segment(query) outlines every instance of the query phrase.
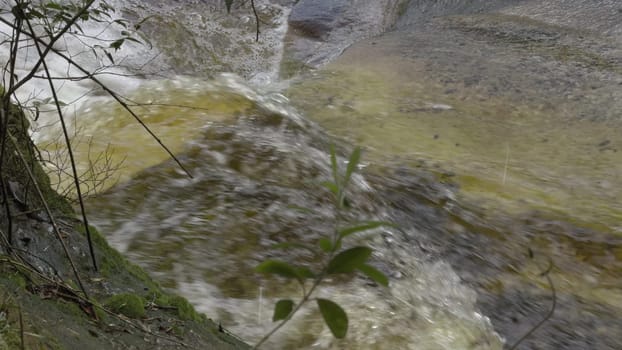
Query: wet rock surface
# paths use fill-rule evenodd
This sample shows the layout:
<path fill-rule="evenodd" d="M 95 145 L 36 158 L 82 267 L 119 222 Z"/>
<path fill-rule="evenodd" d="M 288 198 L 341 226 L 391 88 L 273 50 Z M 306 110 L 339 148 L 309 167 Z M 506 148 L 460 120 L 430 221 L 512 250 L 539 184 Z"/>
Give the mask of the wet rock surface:
<path fill-rule="evenodd" d="M 528 219 L 514 221 L 507 217 L 497 217 L 480 211 L 476 208 L 464 208 L 445 194 L 447 189 L 439 186 L 434 180 L 402 168 L 372 182 L 392 209 L 391 214 L 401 226 L 419 234 L 403 237 L 404 241 L 423 248 L 422 253 L 433 259 L 438 258 L 447 259 L 463 281 L 477 290 L 479 306 L 486 316 L 490 317 L 496 330 L 505 338 L 507 345 L 512 345 L 543 319 L 553 306 L 553 292 L 548 288 L 546 280 L 540 273 L 546 270 L 551 262 L 555 265 L 550 273 L 555 290 L 555 312 L 546 323 L 520 345 L 530 349 L 615 349 L 622 344 L 622 339 L 615 329 L 621 325 L 618 310 L 606 304 L 612 300 L 600 300 L 589 294 L 576 280 L 566 281 L 567 276 L 580 276 L 587 271 L 592 271 L 594 278 L 608 278 L 589 287 L 607 293 L 619 294 L 619 288 L 613 286 L 622 274 L 622 260 L 612 258 L 611 247 L 620 247 L 622 239 L 596 232 L 590 232 L 533 215 Z M 591 258 L 578 262 L 574 260 L 576 249 L 592 251 Z M 557 245 L 555 254 L 546 248 L 549 244 Z M 580 243 L 585 236 L 590 237 L 590 242 Z M 534 254 L 533 259 L 529 255 L 530 249 Z"/>
<path fill-rule="evenodd" d="M 259 74 L 271 79 L 277 74 L 279 61 L 282 51 L 282 39 L 285 33 L 287 17 L 292 1 L 284 0 L 280 1 L 256 0 L 256 8 L 260 23 L 261 39 L 256 41 L 256 20 L 249 2 L 235 3 L 228 14 L 223 0 L 197 1 L 175 1 L 165 0 L 149 1 L 135 0 L 118 3 L 123 17 L 137 23 L 141 20 L 141 30 L 149 40 L 149 45 L 135 49 L 141 54 L 130 56 L 127 61 L 133 69 L 139 69 L 137 73 L 169 77 L 175 74 L 184 74 L 207 77 L 220 72 L 232 72 L 248 79 L 260 79 Z"/>
<path fill-rule="evenodd" d="M 348 1 L 323 1 L 303 0 L 296 3 L 291 12 L 288 21 L 291 29 L 300 31 L 302 35 L 321 40 L 325 40 L 333 29 L 344 24 L 338 22 L 343 16 L 344 11 L 346 10 Z"/>
<path fill-rule="evenodd" d="M 398 16 L 405 0 L 387 0 L 375 1 L 371 0 L 355 1 L 350 0 L 324 1 L 302 0 L 293 7 L 289 17 L 289 30 L 285 40 L 285 49 L 283 61 L 281 65 L 281 75 L 287 77 L 307 68 L 320 66 L 340 55 L 343 50 L 358 40 L 377 35 L 391 28 Z"/>
<path fill-rule="evenodd" d="M 327 136 L 310 125 L 301 125 L 282 117 L 258 115 L 241 117 L 234 126 L 213 124 L 180 157 L 195 175 L 195 179 L 188 179 L 170 162 L 146 169 L 129 182 L 90 202 L 93 219 L 99 227 L 109 233 L 112 242 L 157 276 L 168 287 L 181 291 L 201 308 L 218 314 L 222 323 L 251 341 L 267 330 L 266 325 L 255 325 L 258 286 L 263 286 L 261 294 L 271 309 L 274 298 L 288 292 L 295 293 L 290 283 L 268 280 L 252 272 L 255 266 L 265 258 L 276 258 L 316 267 L 321 256 L 304 249 L 291 248 L 285 251 L 271 248 L 274 244 L 292 242 L 315 246 L 318 239 L 332 230 L 336 220 L 326 193 L 318 184 L 330 177 Z M 425 262 L 420 247 L 410 239 L 408 245 L 398 233 L 385 231 L 356 238 L 346 244 L 370 243 L 378 250 L 371 263 L 395 279 L 391 288 L 385 290 L 362 278 L 337 278 L 320 290 L 319 295 L 327 295 L 344 305 L 353 321 L 346 342 L 340 346 L 348 348 L 406 348 L 422 341 L 428 349 L 460 347 L 475 338 L 478 343 L 473 349 L 500 349 L 500 341 L 474 307 L 475 297 L 436 255 Z M 273 339 L 269 346 L 275 349 L 330 347 L 337 344 L 331 335 L 317 328 L 317 316 L 306 311 L 304 316 Z M 364 177 L 357 175 L 347 197 L 353 208 L 341 214 L 345 220 L 368 220 L 384 215 L 384 197 L 379 197 Z M 451 186 L 429 184 L 417 187 L 442 202 L 451 196 Z M 451 338 L 439 337 L 434 328 L 435 321 L 448 325 L 446 331 L 454 334 Z M 427 310 L 436 308 L 440 305 L 455 305 L 452 309 L 429 315 Z M 427 283 L 440 283 L 447 288 L 441 292 Z M 453 275 L 440 281 L 437 275 L 446 272 Z M 422 215 L 422 220 L 436 221 L 436 216 Z M 402 326 L 419 331 L 402 334 Z M 121 208 L 110 203 L 125 203 Z"/>

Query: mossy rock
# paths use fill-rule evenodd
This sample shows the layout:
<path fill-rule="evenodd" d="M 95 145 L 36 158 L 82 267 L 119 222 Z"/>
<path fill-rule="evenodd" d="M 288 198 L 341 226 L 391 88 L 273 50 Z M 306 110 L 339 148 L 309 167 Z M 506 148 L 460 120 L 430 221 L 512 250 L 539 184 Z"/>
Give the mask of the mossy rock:
<path fill-rule="evenodd" d="M 145 308 L 146 300 L 138 295 L 129 293 L 122 294 L 114 295 L 105 302 L 105 306 L 109 308 L 112 311 L 116 313 L 122 314 L 130 318 L 138 319 L 145 316 Z"/>
<path fill-rule="evenodd" d="M 73 214 L 73 210 L 69 202 L 62 196 L 52 189 L 50 180 L 47 174 L 39 162 L 39 157 L 34 144 L 29 135 L 30 125 L 28 119 L 22 110 L 17 106 L 13 104 L 6 106 L 0 101 L 0 108 L 5 110 L 7 114 L 7 131 L 14 142 L 17 150 L 11 141 L 6 143 L 7 150 L 0 166 L 7 170 L 5 171 L 6 180 L 13 181 L 19 184 L 20 188 L 23 192 L 22 196 L 28 199 L 28 206 L 34 208 L 41 208 L 42 204 L 41 200 L 38 196 L 34 187 L 29 173 L 31 173 L 43 195 L 45 201 L 51 209 L 67 215 Z M 28 166 L 28 170 L 24 164 L 24 160 Z"/>
<path fill-rule="evenodd" d="M 197 313 L 193 306 L 184 298 L 180 296 L 162 295 L 155 300 L 158 305 L 165 306 L 175 307 L 178 315 L 180 319 L 185 320 L 190 320 L 200 322 L 204 320 L 205 316 L 201 314 Z"/>
<path fill-rule="evenodd" d="M 109 278 L 113 276 L 119 278 L 120 274 L 133 280 L 135 279 L 143 283 L 143 287 L 153 292 L 161 293 L 161 289 L 158 283 L 153 280 L 142 268 L 130 262 L 120 253 L 109 245 L 105 237 L 93 226 L 89 226 L 89 230 L 94 245 L 97 249 L 97 256 L 99 263 L 99 269 L 101 274 L 105 277 Z M 86 230 L 84 225 L 80 223 L 74 227 L 80 233 L 86 236 Z"/>

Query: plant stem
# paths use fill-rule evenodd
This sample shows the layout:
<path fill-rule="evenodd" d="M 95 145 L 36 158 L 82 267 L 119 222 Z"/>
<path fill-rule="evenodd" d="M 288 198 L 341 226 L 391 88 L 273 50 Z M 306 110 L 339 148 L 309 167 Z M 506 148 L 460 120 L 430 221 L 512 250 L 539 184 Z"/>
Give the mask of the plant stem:
<path fill-rule="evenodd" d="M 35 41 L 35 46 L 38 53 L 42 59 L 42 63 L 50 88 L 62 128 L 63 133 L 70 161 L 76 191 L 87 238 L 89 250 L 94 270 L 98 272 L 98 267 L 94 251 L 92 239 L 81 190 L 80 185 L 80 181 L 72 148 L 66 124 L 63 115 L 62 109 L 57 95 L 57 91 L 51 77 L 46 60 L 44 59 L 43 52 L 40 46 L 39 42 Z M 26 18 L 26 23 L 30 32 L 34 35 L 34 31 L 30 21 Z"/>
<path fill-rule="evenodd" d="M 286 323 L 291 319 L 294 315 L 302 306 L 304 304 L 308 301 L 316 287 L 321 283 L 325 276 L 325 272 L 323 272 L 316 279 L 311 287 L 308 292 L 303 298 L 290 313 L 285 319 L 284 319 L 268 333 L 262 337 L 258 343 L 252 348 L 253 350 L 257 349 L 271 337 L 275 333 Z"/>
<path fill-rule="evenodd" d="M 334 148 L 331 144 L 331 165 L 334 182 L 337 190 L 333 198 L 333 203 L 335 210 L 335 222 L 332 237 L 332 248 L 328 255 L 327 261 L 330 262 L 339 249 L 341 238 L 339 232 L 339 224 L 342 220 L 342 210 L 344 209 L 345 187 L 340 184 L 345 183 L 347 186 L 347 182 L 339 177 L 337 162 Z M 301 284 L 303 295 L 301 300 L 285 318 L 259 341 L 252 349 L 257 349 L 263 344 L 286 323 L 292 319 L 295 314 L 310 298 L 314 291 L 324 279 L 328 273 L 328 269 L 329 263 L 327 263 L 319 274 L 315 279 L 310 289 L 306 293 L 303 281 Z"/>

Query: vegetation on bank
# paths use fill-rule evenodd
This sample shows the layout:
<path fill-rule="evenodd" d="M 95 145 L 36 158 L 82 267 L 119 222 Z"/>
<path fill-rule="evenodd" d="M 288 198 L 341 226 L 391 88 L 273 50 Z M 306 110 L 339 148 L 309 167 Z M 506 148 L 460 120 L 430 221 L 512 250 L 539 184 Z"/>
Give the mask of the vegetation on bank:
<path fill-rule="evenodd" d="M 3 243 L 0 258 L 0 348 L 55 349 L 73 349 L 87 345 L 91 349 L 108 349 L 113 344 L 149 349 L 155 344 L 162 344 L 172 348 L 187 346 L 193 348 L 214 347 L 224 349 L 246 348 L 242 342 L 229 335 L 204 315 L 197 313 L 189 302 L 181 297 L 167 293 L 140 268 L 129 262 L 117 251 L 108 245 L 104 237 L 94 228 L 90 227 L 94 249 L 99 263 L 99 272 L 90 267 L 85 225 L 73 218 L 73 212 L 69 203 L 50 189 L 47 175 L 35 158 L 21 158 L 17 155 L 36 154 L 27 133 L 27 122 L 23 113 L 13 106 L 8 115 L 10 136 L 18 142 L 7 145 L 2 171 L 5 183 L 9 183 L 13 192 L 3 191 L 3 204 L 8 206 L 11 217 L 7 216 L 6 206 L 1 212 L 0 219 Z M 42 202 L 46 202 L 61 232 L 61 238 L 71 249 L 68 258 L 53 231 L 51 220 L 41 208 Z M 42 198 L 37 198 L 32 187 L 35 182 L 44 194 Z M 10 245 L 5 231 L 10 222 L 12 234 Z M 25 175 L 24 160 L 34 178 Z M 73 263 L 79 273 L 79 282 L 71 267 Z"/>

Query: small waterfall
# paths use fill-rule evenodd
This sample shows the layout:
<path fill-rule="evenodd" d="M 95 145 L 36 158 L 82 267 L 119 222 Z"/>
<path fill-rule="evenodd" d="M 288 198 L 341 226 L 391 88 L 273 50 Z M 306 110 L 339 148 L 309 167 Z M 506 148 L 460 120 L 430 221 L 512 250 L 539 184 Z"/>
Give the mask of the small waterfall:
<path fill-rule="evenodd" d="M 248 85 L 240 80 L 224 74 L 225 85 L 216 85 L 212 93 L 227 89 L 254 103 L 238 115 L 226 120 L 205 121 L 179 154 L 196 178 L 188 179 L 170 162 L 165 162 L 138 172 L 131 180 L 94 199 L 90 204 L 91 219 L 103 232 L 107 232 L 113 245 L 155 274 L 164 285 L 181 293 L 210 317 L 222 321 L 224 326 L 252 343 L 271 328 L 270 311 L 262 312 L 262 323 L 257 321 L 258 309 L 271 310 L 278 298 L 297 294 L 295 286 L 265 279 L 253 273 L 255 265 L 265 257 L 284 254 L 269 248 L 275 243 L 291 240 L 314 244 L 319 235 L 329 231 L 333 219 L 331 209 L 318 185 L 329 173 L 328 138 L 324 131 L 305 119 L 292 108 L 287 100 Z M 403 349 L 500 349 L 502 344 L 487 318 L 477 311 L 475 293 L 462 283 L 449 264 L 438 260 L 428 261 L 407 236 L 415 234 L 384 231 L 363 239 L 376 248 L 375 263 L 394 276 L 388 289 L 370 286 L 366 280 L 357 278 L 341 283 L 329 283 L 318 294 L 337 301 L 346 308 L 353 323 L 347 341 L 335 341 L 314 308 L 308 308 L 272 340 L 270 347 L 276 349 L 336 349 L 381 349 L 389 347 Z M 358 208 L 353 214 L 358 217 L 385 218 L 387 210 L 364 177 L 357 175 L 351 195 Z M 282 257 L 313 264 L 302 251 L 292 251 Z M 302 215 L 295 207 L 311 207 L 316 214 Z M 221 101 L 233 103 L 238 100 L 232 96 Z M 121 207 L 112 203 L 126 203 Z"/>
<path fill-rule="evenodd" d="M 287 25 L 288 8 L 268 1 L 258 1 L 257 8 L 263 19 L 269 18 L 269 23 L 261 22 L 262 37 L 258 43 L 254 41 L 254 23 L 248 6 L 234 9 L 231 14 L 227 14 L 221 1 L 205 2 L 201 1 L 181 2 L 162 1 L 156 4 L 136 0 L 111 2 L 116 9 L 111 20 L 127 20 L 130 26 L 141 22 L 143 36 L 137 36 L 143 43 L 126 40 L 119 50 L 108 49 L 114 58 L 114 64 L 103 50 L 110 42 L 122 37 L 123 27 L 94 21 L 79 23 L 85 35 L 68 35 L 54 47 L 90 72 L 97 72 L 96 77 L 107 86 L 122 96 L 141 94 L 137 90 L 149 80 L 158 79 L 184 80 L 180 74 L 207 76 L 223 72 L 234 72 L 258 84 L 268 84 L 277 78 L 282 50 L 282 41 Z M 95 83 L 87 78 L 57 81 L 56 88 L 66 114 L 71 116 L 70 121 L 82 119 L 83 111 L 89 112 L 89 105 L 111 101 Z M 41 142 L 56 138 L 57 131 L 40 131 L 39 128 L 55 124 L 56 118 L 53 113 L 45 113 L 53 110 L 48 82 L 43 79 L 33 79 L 18 91 L 17 98 L 26 106 L 38 105 L 41 113 L 39 122 L 35 124 L 35 139 Z M 81 77 L 85 74 L 58 55 L 52 53 L 46 58 L 52 75 L 59 78 Z M 18 77 L 26 75 L 37 60 L 35 47 L 26 47 L 18 52 L 19 60 L 16 73 Z M 9 58 L 7 49 L 0 52 L 0 63 L 4 64 Z M 0 32 L 10 34 L 10 28 L 2 23 Z"/>

